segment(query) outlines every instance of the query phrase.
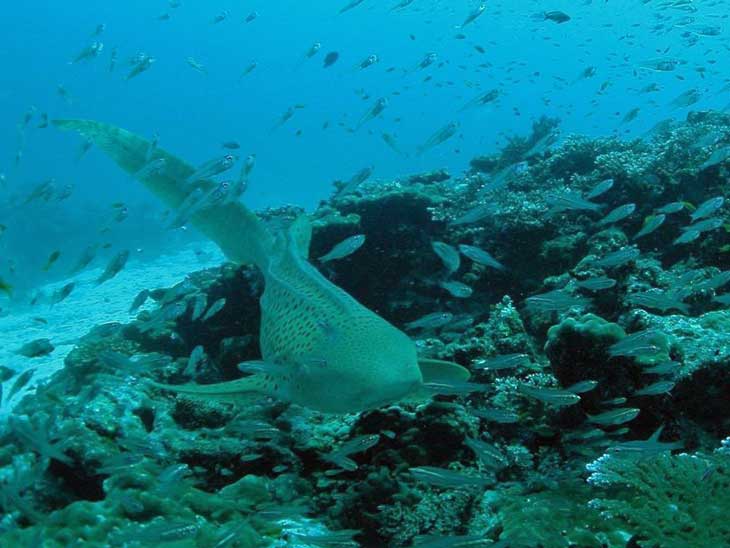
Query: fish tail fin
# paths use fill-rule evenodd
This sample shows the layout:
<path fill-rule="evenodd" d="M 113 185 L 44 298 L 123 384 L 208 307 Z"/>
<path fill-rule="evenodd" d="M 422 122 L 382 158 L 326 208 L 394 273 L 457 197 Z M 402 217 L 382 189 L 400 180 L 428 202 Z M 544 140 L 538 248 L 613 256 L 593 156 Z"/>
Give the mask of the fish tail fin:
<path fill-rule="evenodd" d="M 275 393 L 279 390 L 269 376 L 262 374 L 256 374 L 244 378 L 220 383 L 199 385 L 195 384 L 167 385 L 147 380 L 148 385 L 158 389 L 172 392 L 196 399 L 207 401 L 215 401 L 240 404 L 250 402 L 263 396 L 281 396 Z"/>
<path fill-rule="evenodd" d="M 145 173 L 138 179 L 169 208 L 178 209 L 193 189 L 186 182 L 195 172 L 195 168 L 179 158 L 155 146 L 145 139 L 121 128 L 92 120 L 54 120 L 53 124 L 60 129 L 77 132 L 101 149 L 125 171 L 134 177 L 152 160 L 165 158 L 164 169 Z M 190 219 L 190 223 L 218 245 L 230 260 L 240 263 L 253 263 L 265 269 L 273 250 L 274 238 L 259 218 L 239 202 L 225 202 L 199 209 Z M 214 181 L 196 181 L 196 186 L 207 192 L 215 188 Z"/>

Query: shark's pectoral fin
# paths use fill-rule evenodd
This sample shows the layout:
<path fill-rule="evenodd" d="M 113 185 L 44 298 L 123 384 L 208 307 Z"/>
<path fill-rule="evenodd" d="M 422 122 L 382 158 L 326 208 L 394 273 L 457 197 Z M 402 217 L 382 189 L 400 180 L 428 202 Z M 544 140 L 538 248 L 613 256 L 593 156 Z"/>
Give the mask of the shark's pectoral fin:
<path fill-rule="evenodd" d="M 423 378 L 423 382 L 427 383 L 449 381 L 466 381 L 470 378 L 471 374 L 467 369 L 460 365 L 455 363 L 442 360 L 425 358 L 418 358 L 418 364 Z"/>
<path fill-rule="evenodd" d="M 423 379 L 423 384 L 417 387 L 407 396 L 400 401 L 416 405 L 425 403 L 429 401 L 433 398 L 434 393 L 422 385 L 428 383 L 466 382 L 470 377 L 470 372 L 465 368 L 458 364 L 442 360 L 425 358 L 419 358 L 418 363 Z"/>
<path fill-rule="evenodd" d="M 147 381 L 150 386 L 184 395 L 194 399 L 240 404 L 248 403 L 265 395 L 282 397 L 277 392 L 281 389 L 276 381 L 272 380 L 270 376 L 262 374 L 257 374 L 235 380 L 221 383 L 209 384 L 192 384 L 170 385 Z"/>

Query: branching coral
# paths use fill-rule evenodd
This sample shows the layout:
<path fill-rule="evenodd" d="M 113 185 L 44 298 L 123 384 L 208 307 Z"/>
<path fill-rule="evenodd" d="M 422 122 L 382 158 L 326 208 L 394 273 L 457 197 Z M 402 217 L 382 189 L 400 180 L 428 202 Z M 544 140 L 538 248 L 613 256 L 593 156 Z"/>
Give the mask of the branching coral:
<path fill-rule="evenodd" d="M 600 510 L 605 517 L 622 522 L 642 539 L 641 546 L 659 546 L 669 548 L 729 546 L 730 540 L 730 456 L 718 452 L 712 455 L 688 454 L 673 455 L 665 454 L 655 458 L 638 461 L 606 455 L 587 466 L 591 473 L 589 483 L 608 489 L 604 498 L 598 498 L 591 501 L 591 507 Z"/>

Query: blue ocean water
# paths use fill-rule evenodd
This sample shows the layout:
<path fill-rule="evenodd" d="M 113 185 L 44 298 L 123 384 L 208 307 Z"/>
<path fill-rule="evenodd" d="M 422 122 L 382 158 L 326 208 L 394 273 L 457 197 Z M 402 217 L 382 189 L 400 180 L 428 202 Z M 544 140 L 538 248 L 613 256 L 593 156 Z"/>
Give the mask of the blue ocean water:
<path fill-rule="evenodd" d="M 36 281 L 35 269 L 52 250 L 63 247 L 69 257 L 89 243 L 88 224 L 103 223 L 113 202 L 125 202 L 130 217 L 105 238 L 151 249 L 159 234 L 154 228 L 155 202 L 93 149 L 78 162 L 79 145 L 52 129 L 36 130 L 38 114 L 19 137 L 16 127 L 31 106 L 51 117 L 86 117 L 115 123 L 149 137 L 159 134 L 160 145 L 197 164 L 220 154 L 222 141 L 237 140 L 241 155 L 256 154 L 257 163 L 246 201 L 254 208 L 291 203 L 310 208 L 330 193 L 333 179 L 346 180 L 363 167 L 374 166 L 374 177 L 384 179 L 441 167 L 459 173 L 473 156 L 494 151 L 509 136 L 527 133 L 533 120 L 544 115 L 561 119 L 561 132 L 636 137 L 663 118 L 683 116 L 683 109 L 667 107 L 672 98 L 694 86 L 703 91 L 702 107 L 723 107 L 727 99 L 717 92 L 724 86 L 725 36 L 699 36 L 691 30 L 702 25 L 724 29 L 728 19 L 724 2 L 682 4 L 622 1 L 600 2 L 489 2 L 484 13 L 464 29 L 458 28 L 479 3 L 422 0 L 395 11 L 391 3 L 367 1 L 340 15 L 341 2 L 185 2 L 175 9 L 163 1 L 137 1 L 121 3 L 43 2 L 7 4 L 0 26 L 2 36 L 0 85 L 2 117 L 6 129 L 0 137 L 7 197 L 22 195 L 47 178 L 74 185 L 73 195 L 62 204 L 5 210 L 10 229 L 3 239 L 4 252 Z M 416 147 L 452 120 L 461 123 L 456 137 L 420 156 L 415 154 Z M 144 51 L 157 60 L 149 71 L 125 82 L 131 56 Z M 641 63 L 660 57 L 682 60 L 682 73 L 645 70 Z M 384 113 L 355 132 L 349 131 L 380 96 L 390 100 Z M 483 107 L 460 111 L 469 100 L 491 89 L 499 90 L 498 100 Z M 76 55 L 95 40 L 104 44 L 100 56 L 71 65 Z M 571 20 L 562 24 L 533 17 L 549 8 L 570 14 Z M 272 131 L 278 119 L 293 105 L 303 105 L 287 123 Z M 393 135 L 404 154 L 395 153 L 381 138 L 383 131 Z M 323 57 L 333 50 L 341 56 L 333 66 L 323 69 Z M 373 53 L 380 62 L 362 71 L 355 67 Z M 635 121 L 621 125 L 621 118 L 632 108 L 641 109 Z M 438 56 L 431 67 L 416 69 L 429 52 Z M 206 67 L 204 75 L 187 64 L 189 56 Z M 305 53 L 317 41 L 323 49 L 308 60 Z M 636 91 L 654 82 L 660 90 L 642 95 Z M 110 73 L 111 51 L 117 50 L 116 68 Z M 69 101 L 58 94 L 59 84 L 69 91 Z M 15 153 L 21 145 L 23 157 L 16 166 Z M 255 61 L 257 67 L 245 77 L 243 71 Z M 100 36 L 92 36 L 99 24 L 105 26 Z M 224 21 L 212 23 L 222 13 Z"/>

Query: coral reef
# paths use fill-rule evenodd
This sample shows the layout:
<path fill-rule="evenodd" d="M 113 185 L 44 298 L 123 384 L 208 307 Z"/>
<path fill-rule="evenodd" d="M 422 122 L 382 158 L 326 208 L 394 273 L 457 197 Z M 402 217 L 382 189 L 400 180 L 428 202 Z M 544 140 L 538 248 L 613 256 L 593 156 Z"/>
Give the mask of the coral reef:
<path fill-rule="evenodd" d="M 192 274 L 178 286 L 150 291 L 155 304 L 128 323 L 95 327 L 67 358 L 65 367 L 18 404 L 0 439 L 0 545 L 82 546 L 409 546 L 431 537 L 478 536 L 487 545 L 538 547 L 719 546 L 730 544 L 727 452 L 715 451 L 730 429 L 730 320 L 727 295 L 730 240 L 722 207 L 694 220 L 699 204 L 728 192 L 721 165 L 704 165 L 722 139 L 701 148 L 693 144 L 707 133 L 730 135 L 730 116 L 716 113 L 696 113 L 647 141 L 570 137 L 558 145 L 548 142 L 557 122 L 547 119 L 536 122 L 533 135 L 512 140 L 500 154 L 475 159 L 463 178 L 439 171 L 388 182 L 364 182 L 355 192 L 324 201 L 313 214 L 312 261 L 327 277 L 364 304 L 411 335 L 422 357 L 453 361 L 469 369 L 472 379 L 371 411 L 343 416 L 323 415 L 279 401 L 260 399 L 236 404 L 172 394 L 149 383 L 211 383 L 240 377 L 238 363 L 258 360 L 260 275 L 252 267 L 229 265 Z M 364 247 L 338 261 L 316 262 L 336 244 L 353 234 L 366 234 Z M 684 244 L 673 243 L 694 224 L 715 216 L 724 222 Z M 679 203 L 656 230 L 636 240 L 646 220 L 671 203 Z M 431 245 L 437 240 L 462 253 L 455 268 L 447 269 Z M 261 213 L 267 222 L 285 224 L 301 213 L 293 207 Z M 633 213 L 614 222 L 605 216 L 627 203 L 636 204 Z M 589 193 L 609 178 L 613 183 L 586 206 Z M 445 282 L 459 282 L 470 292 L 459 295 Z"/>

